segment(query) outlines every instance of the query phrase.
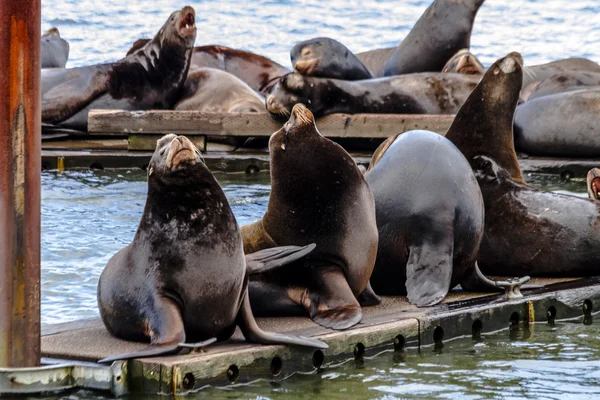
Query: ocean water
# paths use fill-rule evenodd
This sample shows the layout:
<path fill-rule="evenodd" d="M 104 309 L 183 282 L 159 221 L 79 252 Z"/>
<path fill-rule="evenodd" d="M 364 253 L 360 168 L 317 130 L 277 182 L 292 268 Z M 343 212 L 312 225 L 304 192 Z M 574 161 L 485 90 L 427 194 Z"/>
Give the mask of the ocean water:
<path fill-rule="evenodd" d="M 245 1 L 223 0 L 206 1 L 80 0 L 42 0 L 42 30 L 58 26 L 62 36 L 70 42 L 70 57 L 67 67 L 114 61 L 122 58 L 135 40 L 144 37 L 154 37 L 171 12 L 189 4 L 195 8 L 197 30 L 196 45 L 218 44 L 255 52 L 269 57 L 285 66 L 290 66 L 289 51 L 296 42 L 319 36 L 327 36 L 339 40 L 354 52 L 358 52 L 397 45 L 405 36 L 429 4 L 430 0 L 331 0 L 327 1 L 309 0 L 263 0 Z M 512 51 L 522 52 L 526 66 L 568 57 L 586 57 L 600 63 L 600 2 L 596 0 L 487 0 L 481 7 L 476 18 L 472 35 L 472 50 L 486 66 Z"/>

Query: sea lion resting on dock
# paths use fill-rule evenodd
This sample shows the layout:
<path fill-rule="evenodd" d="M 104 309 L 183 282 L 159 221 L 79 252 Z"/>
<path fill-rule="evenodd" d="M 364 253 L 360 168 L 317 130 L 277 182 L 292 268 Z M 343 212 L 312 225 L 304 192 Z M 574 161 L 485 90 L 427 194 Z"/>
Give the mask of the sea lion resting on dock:
<path fill-rule="evenodd" d="M 373 78 L 373 76 L 356 56 L 345 46 L 341 43 L 333 39 L 324 37 L 318 37 L 298 43 L 292 49 L 290 53 L 291 62 L 294 70 L 302 75 L 306 76 L 348 80 L 360 80 Z"/>
<path fill-rule="evenodd" d="M 469 49 L 472 29 L 476 15 L 484 0 L 435 0 L 427 9 L 415 24 L 409 33 L 390 57 L 384 68 L 384 75 L 388 76 L 422 72 L 440 72 L 448 60 L 461 49 Z"/>
<path fill-rule="evenodd" d="M 44 33 L 41 38 L 41 68 L 64 68 L 68 60 L 69 52 L 70 48 L 69 44 L 65 39 L 61 38 L 59 31 L 55 26 Z"/>
<path fill-rule="evenodd" d="M 375 268 L 371 277 L 371 284 L 377 293 L 387 295 L 408 295 L 409 302 L 418 306 L 431 306 L 441 302 L 450 290 L 459 284 L 464 290 L 481 291 L 498 291 L 513 284 L 508 282 L 494 282 L 484 277 L 477 265 L 477 257 L 484 230 L 484 208 L 483 199 L 475 176 L 467 160 L 451 142 L 439 134 L 427 131 L 410 131 L 388 138 L 375 152 L 365 177 L 372 191 L 375 200 L 379 243 Z M 528 277 L 519 282 L 524 283 Z"/>
<path fill-rule="evenodd" d="M 598 249 L 600 245 L 600 204 L 578 197 L 542 191 L 526 184 L 518 164 L 513 141 L 513 120 L 523 80 L 522 56 L 517 53 L 512 53 L 498 60 L 489 68 L 480 83 L 460 110 L 446 135 L 466 157 L 474 171 L 481 189 L 485 206 L 485 219 L 484 234 L 477 260 L 483 273 L 494 275 L 524 275 L 554 277 L 593 276 L 598 275 L 600 260 Z"/>
<path fill-rule="evenodd" d="M 87 131 L 87 118 L 89 109 L 121 109 L 128 110 L 171 109 L 178 99 L 189 69 L 193 44 L 196 36 L 195 13 L 193 8 L 186 6 L 182 10 L 173 12 L 154 38 L 132 54 L 115 63 L 95 65 L 80 68 L 42 71 L 42 123 L 59 124 L 63 127 Z"/>
<path fill-rule="evenodd" d="M 300 245 L 315 243 L 317 247 L 306 260 L 285 268 L 252 277 L 249 287 L 251 304 L 255 314 L 267 316 L 288 315 L 310 315 L 313 321 L 323 326 L 336 329 L 349 328 L 362 320 L 361 305 L 377 304 L 380 300 L 371 290 L 368 283 L 375 261 L 378 237 L 373 196 L 363 175 L 350 155 L 341 147 L 318 133 L 312 113 L 299 103 L 293 108 L 289 121 L 278 131 L 272 135 L 269 144 L 271 163 L 271 190 L 267 212 L 260 221 L 241 227 L 245 253 L 282 245 Z"/>
<path fill-rule="evenodd" d="M 190 73 L 200 68 L 212 68 L 221 70 L 229 73 L 239 78 L 254 90 L 263 95 L 267 95 L 280 77 L 291 71 L 270 59 L 257 54 L 241 50 L 218 45 L 208 45 L 204 46 L 198 46 L 193 49 Z M 127 53 L 127 56 L 145 44 L 150 39 L 138 39 Z"/>
<path fill-rule="evenodd" d="M 464 102 L 480 80 L 479 76 L 451 73 L 430 73 L 410 74 L 392 77 L 353 81 L 306 77 L 295 72 L 281 78 L 267 99 L 267 110 L 274 118 L 286 119 L 294 105 L 298 103 L 304 104 L 318 117 L 334 113 L 386 113 L 409 114 L 454 114 Z"/>
<path fill-rule="evenodd" d="M 319 340 L 264 332 L 257 326 L 252 314 L 247 293 L 248 275 L 285 264 L 309 253 L 315 246 L 277 248 L 244 256 L 240 231 L 225 194 L 202 160 L 199 150 L 185 137 L 169 134 L 160 139 L 148 167 L 148 194 L 142 218 L 132 243 L 119 251 L 110 259 L 100 278 L 98 288 L 98 302 L 102 320 L 111 334 L 122 339 L 134 341 L 150 341 L 152 345 L 146 349 L 105 359 L 100 362 L 176 353 L 183 347 L 203 346 L 216 340 L 228 340 L 238 324 L 247 340 L 265 344 L 279 344 L 283 343 L 322 348 L 328 347 Z M 185 345 L 186 340 L 206 342 Z"/>
<path fill-rule="evenodd" d="M 477 57 L 470 52 L 469 49 L 461 49 L 452 57 L 448 61 L 443 68 L 441 72 L 450 72 L 482 76 L 485 72 L 485 68 L 481 62 L 477 58 Z"/>
<path fill-rule="evenodd" d="M 258 94 L 242 81 L 233 75 L 223 71 L 211 68 L 199 68 L 189 73 L 184 86 L 180 100 L 174 106 L 173 110 L 193 110 L 207 112 L 237 113 L 242 112 L 264 112 L 265 102 L 264 98 Z"/>

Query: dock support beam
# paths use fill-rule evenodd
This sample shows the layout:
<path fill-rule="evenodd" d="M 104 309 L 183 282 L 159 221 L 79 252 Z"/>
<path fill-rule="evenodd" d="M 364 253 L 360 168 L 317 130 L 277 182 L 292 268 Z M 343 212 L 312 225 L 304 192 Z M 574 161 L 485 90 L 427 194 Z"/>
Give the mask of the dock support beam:
<path fill-rule="evenodd" d="M 0 367 L 30 367 L 40 365 L 40 228 L 41 118 L 40 73 L 41 0 L 1 0 L 0 5 Z"/>

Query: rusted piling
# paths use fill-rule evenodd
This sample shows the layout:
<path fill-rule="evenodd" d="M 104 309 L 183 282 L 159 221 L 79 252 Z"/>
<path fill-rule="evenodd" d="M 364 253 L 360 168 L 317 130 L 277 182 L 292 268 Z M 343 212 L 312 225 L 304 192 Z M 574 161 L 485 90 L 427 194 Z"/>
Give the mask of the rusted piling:
<path fill-rule="evenodd" d="M 40 359 L 40 182 L 41 160 L 40 67 L 41 0 L 1 0 L 0 5 L 0 367 L 25 367 L 39 365 Z"/>

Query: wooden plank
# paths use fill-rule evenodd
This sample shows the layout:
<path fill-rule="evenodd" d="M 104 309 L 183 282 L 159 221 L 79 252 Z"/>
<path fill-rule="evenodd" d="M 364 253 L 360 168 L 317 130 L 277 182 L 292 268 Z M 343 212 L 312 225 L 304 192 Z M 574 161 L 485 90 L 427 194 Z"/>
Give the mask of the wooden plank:
<path fill-rule="evenodd" d="M 145 151 L 155 151 L 157 141 L 164 135 L 156 134 L 143 135 L 135 134 L 130 134 L 128 138 L 128 150 Z M 201 151 L 206 151 L 206 136 L 188 135 L 188 139 Z"/>
<path fill-rule="evenodd" d="M 65 140 L 43 141 L 42 146 L 43 150 L 128 150 L 128 143 L 127 139 L 118 139 L 112 138 L 110 139 L 78 140 Z"/>
<path fill-rule="evenodd" d="M 275 121 L 266 113 L 205 113 L 194 111 L 178 111 L 162 110 L 140 111 L 104 110 L 90 110 L 88 118 L 88 130 L 90 134 L 116 135 L 131 134 L 201 134 L 217 136 L 269 136 L 282 127 L 282 123 Z M 414 129 L 425 129 L 444 134 L 454 119 L 453 115 L 388 114 L 333 114 L 317 119 L 317 125 L 322 134 L 329 137 L 350 138 L 386 138 L 398 133 Z"/>

